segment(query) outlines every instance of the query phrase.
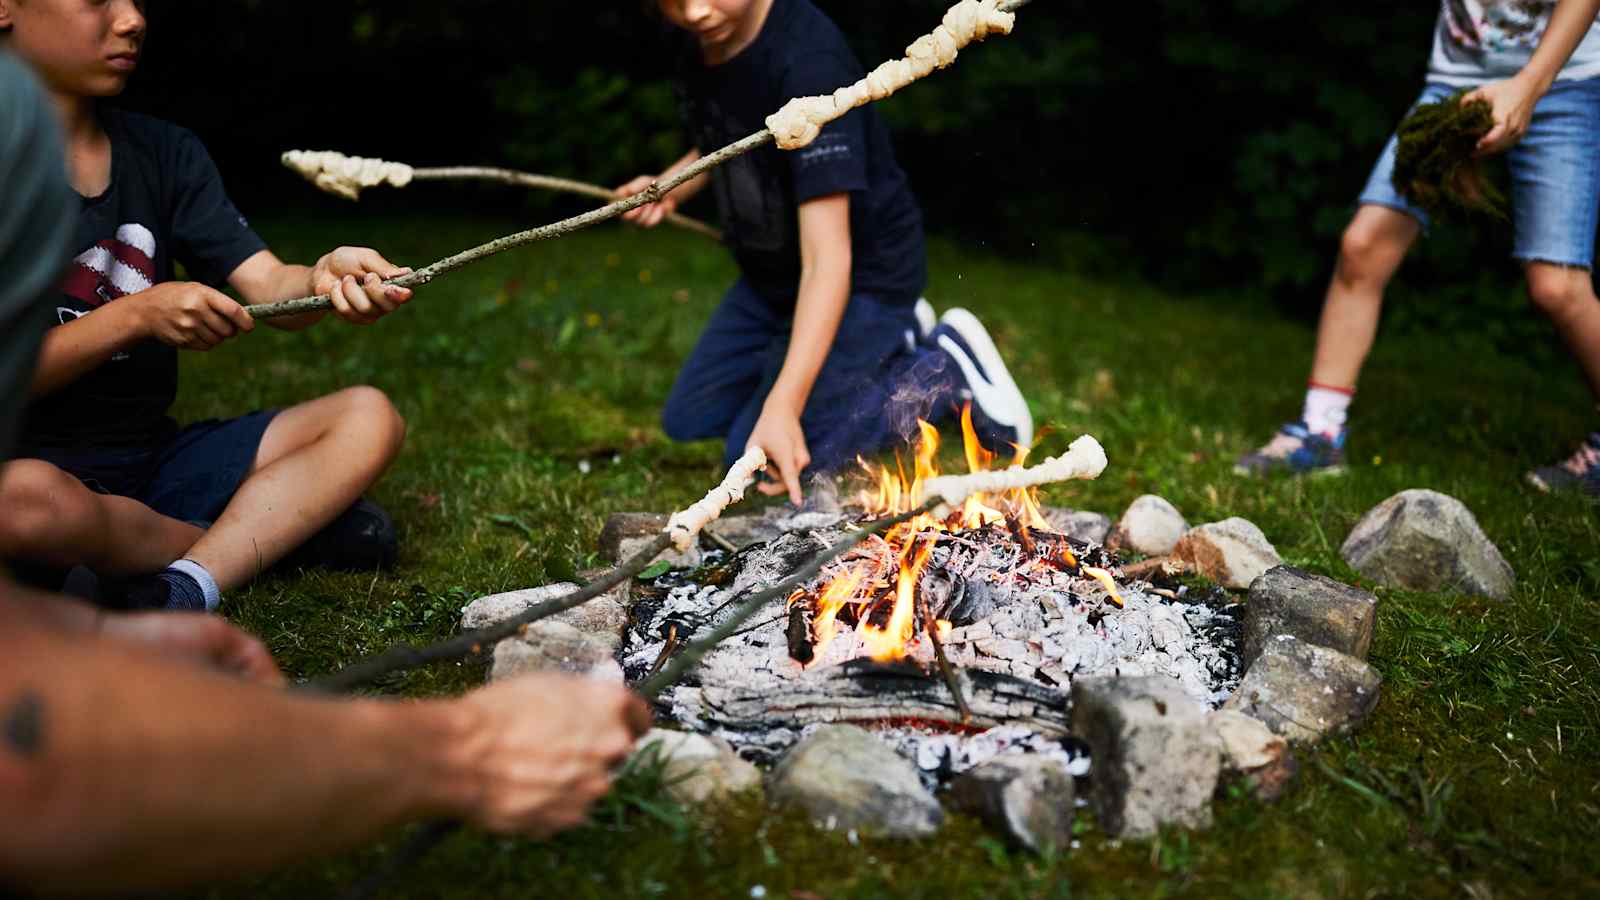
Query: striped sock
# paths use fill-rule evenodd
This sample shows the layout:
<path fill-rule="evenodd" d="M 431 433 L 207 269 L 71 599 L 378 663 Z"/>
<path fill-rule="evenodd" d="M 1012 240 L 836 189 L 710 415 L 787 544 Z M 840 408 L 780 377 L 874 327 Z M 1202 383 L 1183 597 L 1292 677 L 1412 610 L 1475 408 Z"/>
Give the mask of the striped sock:
<path fill-rule="evenodd" d="M 1332 438 L 1338 435 L 1345 427 L 1349 407 L 1353 399 L 1354 390 L 1332 387 L 1311 382 L 1306 395 L 1302 418 L 1310 432 Z"/>
<path fill-rule="evenodd" d="M 156 577 L 168 584 L 170 591 L 169 609 L 182 609 L 198 611 L 214 611 L 220 603 L 220 589 L 213 577 L 205 567 L 190 559 L 184 558 L 173 563 Z"/>

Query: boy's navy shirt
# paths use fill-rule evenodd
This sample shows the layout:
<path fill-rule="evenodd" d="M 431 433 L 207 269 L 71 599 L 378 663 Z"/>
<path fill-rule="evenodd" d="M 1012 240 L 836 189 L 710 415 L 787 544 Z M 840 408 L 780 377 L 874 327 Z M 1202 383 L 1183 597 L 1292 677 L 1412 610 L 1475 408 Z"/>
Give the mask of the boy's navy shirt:
<path fill-rule="evenodd" d="M 744 276 L 770 301 L 781 307 L 794 306 L 801 268 L 797 205 L 824 195 L 849 192 L 852 247 L 852 293 L 870 293 L 890 303 L 913 304 L 926 286 L 926 258 L 921 211 L 895 158 L 887 129 L 871 105 L 854 110 L 824 128 L 812 145 L 788 152 L 769 144 L 723 164 L 713 172 L 712 185 L 730 247 Z M 766 118 L 794 96 L 829 94 L 864 77 L 865 73 L 837 26 L 809 0 L 775 0 L 759 34 L 749 46 L 723 65 L 706 67 L 692 39 L 683 67 L 686 115 L 697 148 L 706 154 L 764 128 Z"/>
<path fill-rule="evenodd" d="M 132 294 L 174 279 L 174 261 L 183 263 L 188 278 L 219 288 L 242 262 L 266 247 L 226 195 L 219 172 L 199 139 L 186 129 L 142 115 L 107 109 L 99 113 L 113 150 L 110 186 L 101 196 L 81 199 L 70 263 L 57 291 L 44 298 L 50 327 L 72 321 Z M 150 337 L 131 346 L 66 387 L 32 401 L 21 438 L 23 456 L 31 449 L 148 448 L 170 439 L 177 427 L 167 413 L 177 393 L 178 351 Z"/>

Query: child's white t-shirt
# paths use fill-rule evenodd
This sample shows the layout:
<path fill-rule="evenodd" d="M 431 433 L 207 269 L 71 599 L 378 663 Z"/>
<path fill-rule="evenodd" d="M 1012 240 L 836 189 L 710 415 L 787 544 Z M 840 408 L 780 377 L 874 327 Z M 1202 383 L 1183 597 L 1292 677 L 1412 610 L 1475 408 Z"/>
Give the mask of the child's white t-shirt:
<path fill-rule="evenodd" d="M 1428 81 L 1463 87 L 1474 86 L 1514 75 L 1530 60 L 1557 4 L 1557 0 L 1441 0 L 1429 70 Z M 1558 76 L 1558 81 L 1600 77 L 1600 23 L 1592 23 L 1589 31 Z"/>

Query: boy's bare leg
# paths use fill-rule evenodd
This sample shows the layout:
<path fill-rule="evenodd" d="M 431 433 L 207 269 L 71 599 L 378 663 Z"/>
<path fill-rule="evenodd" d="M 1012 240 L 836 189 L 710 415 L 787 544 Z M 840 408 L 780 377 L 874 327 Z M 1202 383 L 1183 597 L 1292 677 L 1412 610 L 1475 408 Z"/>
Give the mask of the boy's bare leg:
<path fill-rule="evenodd" d="M 1361 206 L 1344 232 L 1335 271 L 1322 309 L 1311 381 L 1319 385 L 1353 391 L 1366 358 L 1373 346 L 1382 306 L 1384 290 L 1420 233 L 1420 225 L 1414 217 L 1386 207 L 1368 204 Z"/>
<path fill-rule="evenodd" d="M 1525 269 L 1530 300 L 1549 318 L 1580 364 L 1592 391 L 1600 399 L 1600 302 L 1595 293 L 1591 272 L 1587 269 L 1542 262 L 1529 262 Z"/>
<path fill-rule="evenodd" d="M 82 564 L 107 575 L 126 576 L 155 573 L 183 555 L 204 534 L 200 528 L 162 515 L 131 498 L 94 493 L 73 476 L 46 461 L 25 459 L 11 462 L 0 469 L 0 557 L 65 568 Z"/>
<path fill-rule="evenodd" d="M 385 395 L 372 387 L 352 388 L 287 409 L 276 416 L 264 434 L 252 471 L 211 529 L 183 555 L 207 568 L 223 592 L 241 585 L 289 553 L 349 508 L 389 465 L 401 447 L 406 425 Z"/>

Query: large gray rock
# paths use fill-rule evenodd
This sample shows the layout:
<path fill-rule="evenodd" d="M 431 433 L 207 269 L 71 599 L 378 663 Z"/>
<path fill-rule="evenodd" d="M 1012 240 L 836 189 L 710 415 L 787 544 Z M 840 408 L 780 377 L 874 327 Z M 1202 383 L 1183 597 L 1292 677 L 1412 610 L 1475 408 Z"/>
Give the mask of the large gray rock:
<path fill-rule="evenodd" d="M 1072 732 L 1090 744 L 1090 798 L 1102 828 L 1113 837 L 1148 837 L 1167 824 L 1197 829 L 1210 826 L 1212 819 L 1211 801 L 1220 775 L 1221 752 L 1218 739 L 1208 722 L 1206 708 L 1188 697 L 1176 682 L 1166 677 L 1083 677 L 1072 680 Z"/>
<path fill-rule="evenodd" d="M 619 562 L 633 555 L 656 538 L 666 526 L 669 517 L 665 514 L 641 512 L 614 513 L 607 518 L 599 537 L 599 550 L 602 557 L 611 562 Z M 675 567 L 694 567 L 700 564 L 703 555 L 696 543 L 686 551 L 679 551 L 670 546 L 657 558 L 666 561 Z"/>
<path fill-rule="evenodd" d="M 1503 600 L 1508 599 L 1515 584 L 1515 572 L 1483 532 L 1471 512 L 1459 500 L 1431 490 L 1413 489 L 1394 495 L 1369 511 L 1356 525 L 1341 548 L 1341 557 L 1359 572 L 1387 586 L 1419 591 L 1451 591 Z"/>
<path fill-rule="evenodd" d="M 1286 740 L 1273 732 L 1261 721 L 1237 711 L 1224 709 L 1207 714 L 1209 723 L 1220 742 L 1224 777 L 1242 779 L 1258 798 L 1268 802 L 1276 801 L 1284 794 L 1298 771 L 1298 763 Z"/>
<path fill-rule="evenodd" d="M 1109 516 L 1101 513 L 1053 507 L 1046 507 L 1041 510 L 1044 517 L 1055 530 L 1076 539 L 1096 544 L 1104 544 L 1109 536 L 1113 523 Z"/>
<path fill-rule="evenodd" d="M 753 764 L 739 757 L 726 742 L 693 733 L 653 728 L 636 742 L 633 758 L 646 764 L 660 764 L 667 792 L 682 803 L 698 804 L 761 788 L 761 773 Z"/>
<path fill-rule="evenodd" d="M 1257 526 L 1243 518 L 1234 517 L 1218 522 L 1200 525 L 1186 532 L 1172 550 L 1173 556 L 1194 566 L 1201 573 L 1229 589 L 1246 589 L 1258 577 L 1269 569 L 1282 564 L 1281 557 Z"/>
<path fill-rule="evenodd" d="M 567 623 L 551 620 L 542 620 L 528 626 L 520 636 L 502 640 L 495 646 L 488 679 L 492 682 L 531 672 L 560 671 L 585 675 L 619 683 L 624 680 L 623 671 L 613 655 L 616 643 L 602 636 L 586 633 Z"/>
<path fill-rule="evenodd" d="M 792 747 L 780 761 L 768 781 L 768 795 L 773 801 L 802 808 L 821 826 L 828 829 L 852 829 L 892 837 L 923 837 L 933 834 L 943 822 L 944 814 L 937 801 L 923 785 L 915 767 L 886 744 L 860 728 L 847 725 L 824 725 Z"/>
<path fill-rule="evenodd" d="M 495 625 L 522 614 L 535 605 L 566 595 L 579 588 L 575 583 L 562 582 L 540 587 L 483 596 L 463 607 L 462 630 L 474 630 Z M 621 633 L 627 622 L 626 601 L 628 586 L 626 582 L 606 593 L 543 621 L 565 622 L 583 632 L 607 640 L 613 649 L 620 643 Z"/>
<path fill-rule="evenodd" d="M 1278 566 L 1267 571 L 1250 585 L 1248 602 L 1244 605 L 1241 656 L 1246 668 L 1254 662 L 1269 639 L 1276 634 L 1289 634 L 1313 644 L 1332 648 L 1360 659 L 1366 659 L 1373 638 L 1377 600 L 1373 594 L 1325 577 L 1311 574 L 1290 566 Z"/>
<path fill-rule="evenodd" d="M 1133 501 L 1120 519 L 1112 536 L 1112 543 L 1118 548 L 1149 556 L 1170 554 L 1180 538 L 1188 529 L 1188 524 L 1172 504 L 1157 495 L 1144 495 Z"/>
<path fill-rule="evenodd" d="M 1038 852 L 1051 848 L 1064 849 L 1070 845 L 1074 812 L 1074 782 L 1065 762 L 1036 755 L 1012 755 L 993 760 L 962 773 L 951 785 L 952 798 L 957 807 L 977 816 L 990 826 L 1000 830 L 1018 844 Z"/>
<path fill-rule="evenodd" d="M 1336 650 L 1311 644 L 1289 635 L 1274 635 L 1267 642 L 1224 708 L 1244 713 L 1264 722 L 1273 732 L 1295 743 L 1314 743 L 1329 735 L 1347 733 L 1360 725 L 1378 702 L 1381 677 L 1368 663 Z"/>

